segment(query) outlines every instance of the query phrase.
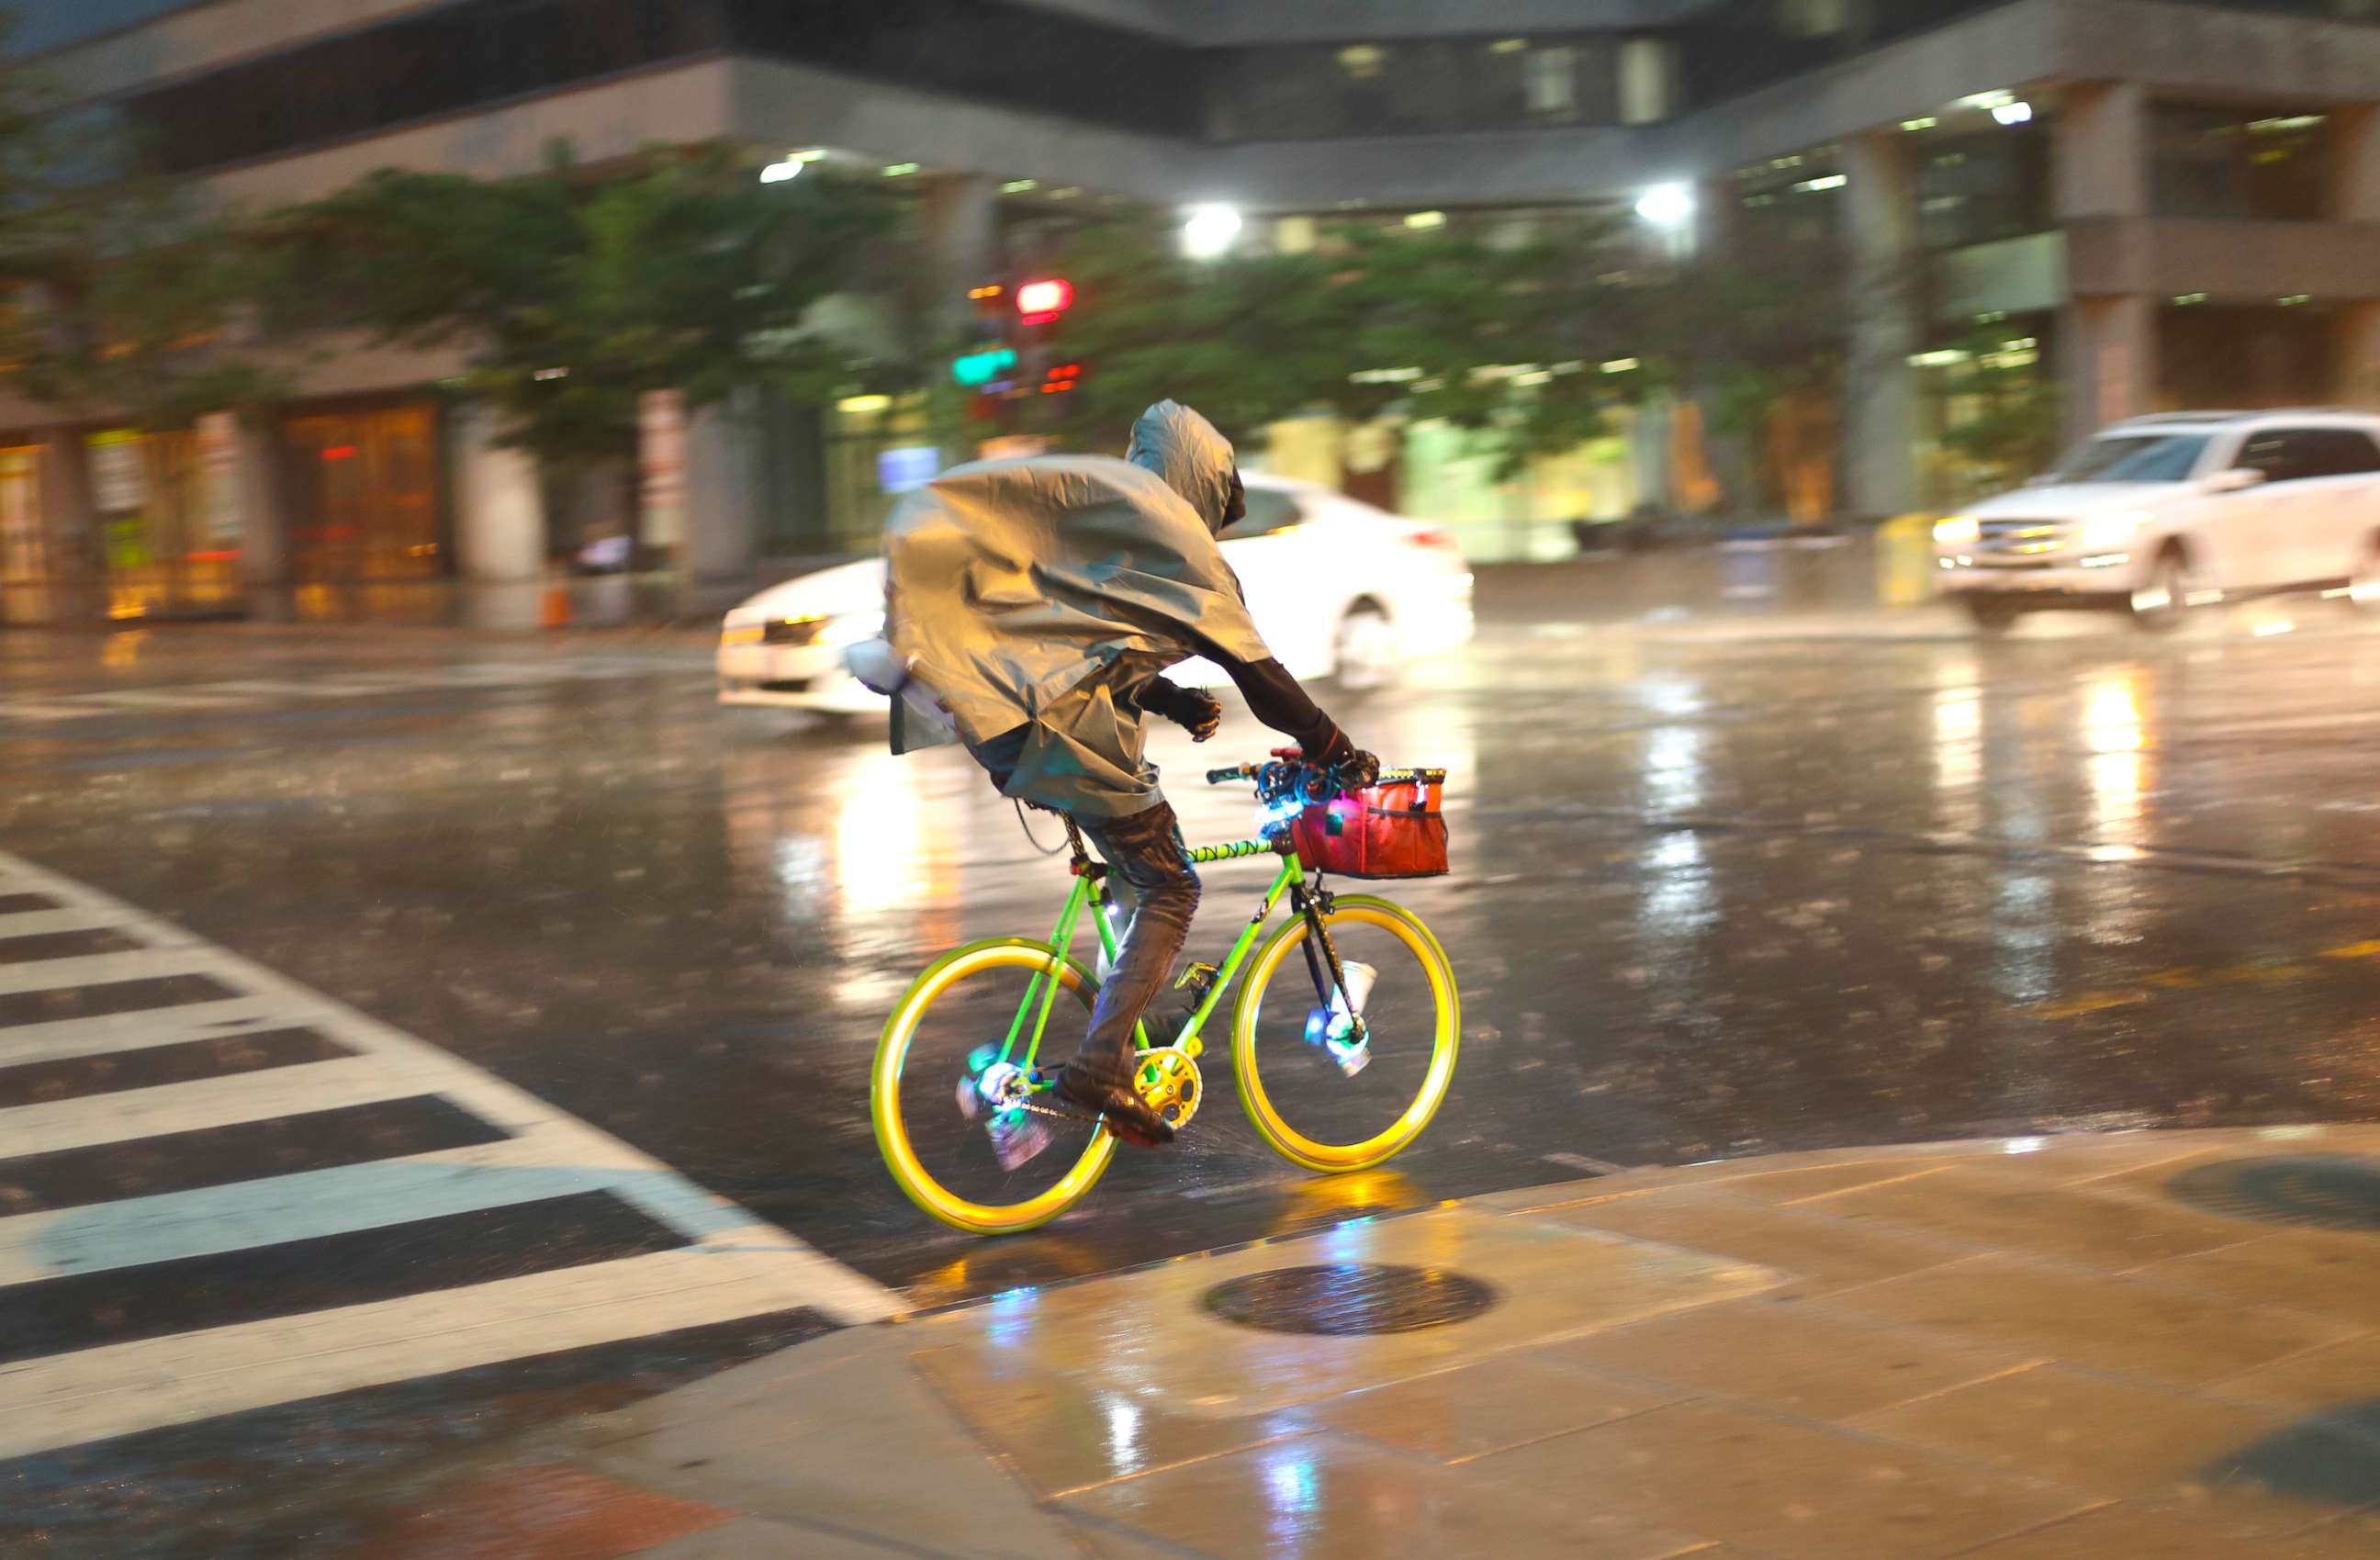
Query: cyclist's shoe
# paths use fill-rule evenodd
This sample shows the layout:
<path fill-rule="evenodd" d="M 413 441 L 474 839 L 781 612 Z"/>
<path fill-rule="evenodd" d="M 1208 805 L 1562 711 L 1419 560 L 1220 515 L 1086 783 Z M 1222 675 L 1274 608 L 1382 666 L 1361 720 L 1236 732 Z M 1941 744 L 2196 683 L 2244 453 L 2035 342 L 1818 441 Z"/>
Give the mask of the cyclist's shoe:
<path fill-rule="evenodd" d="M 1003 1171 L 1014 1171 L 1050 1146 L 1054 1135 L 1046 1119 L 1020 1108 L 1011 1107 L 996 1113 L 988 1123 L 988 1133 L 993 1152 Z"/>
<path fill-rule="evenodd" d="M 1170 1143 L 1175 1135 L 1173 1126 L 1154 1111 L 1130 1083 L 1102 1078 L 1070 1061 L 1057 1073 L 1050 1091 L 1056 1100 L 1077 1110 L 1103 1119 L 1117 1139 L 1135 1146 L 1157 1147 Z"/>

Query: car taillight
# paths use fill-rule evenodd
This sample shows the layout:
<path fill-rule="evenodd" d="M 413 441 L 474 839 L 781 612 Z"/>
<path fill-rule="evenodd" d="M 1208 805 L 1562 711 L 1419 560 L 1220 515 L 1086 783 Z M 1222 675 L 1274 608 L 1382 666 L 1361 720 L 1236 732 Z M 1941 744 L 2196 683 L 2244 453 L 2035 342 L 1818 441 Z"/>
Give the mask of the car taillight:
<path fill-rule="evenodd" d="M 1459 550 L 1451 536 L 1447 532 L 1437 529 L 1422 529 L 1412 534 L 1410 538 L 1415 546 L 1451 552 Z"/>

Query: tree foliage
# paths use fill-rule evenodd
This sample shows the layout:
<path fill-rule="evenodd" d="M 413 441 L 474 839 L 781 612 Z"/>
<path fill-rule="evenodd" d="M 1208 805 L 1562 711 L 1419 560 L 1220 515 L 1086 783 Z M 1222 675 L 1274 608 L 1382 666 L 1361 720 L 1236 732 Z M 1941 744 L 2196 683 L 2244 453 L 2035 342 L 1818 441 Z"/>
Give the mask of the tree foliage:
<path fill-rule="evenodd" d="M 635 168 L 601 175 L 575 167 L 561 150 L 542 175 L 504 180 L 386 169 L 325 199 L 277 213 L 264 226 L 270 243 L 310 284 L 277 317 L 286 328 L 359 326 L 388 345 L 459 348 L 467 359 L 463 388 L 497 407 L 504 437 L 559 466 L 615 456 L 631 447 L 640 393 L 675 388 L 692 408 L 721 402 L 742 386 L 770 386 L 801 401 L 831 396 L 855 371 L 855 353 L 812 319 L 821 299 L 884 274 L 894 211 L 872 190 L 814 173 L 783 184 L 762 185 L 725 149 L 654 150 Z"/>
<path fill-rule="evenodd" d="M 1326 227 L 1310 249 L 1195 260 L 1182 257 L 1166 224 L 1144 216 L 1085 227 L 1057 259 L 1077 292 L 1062 330 L 1063 354 L 1089 364 L 1062 432 L 1095 447 L 1114 445 L 1136 411 L 1163 395 L 1195 405 L 1234 437 L 1302 411 L 1322 409 L 1362 420 L 1393 409 L 1471 427 L 1511 426 L 1518 442 L 1572 442 L 1595 429 L 1605 392 L 1585 394 L 1578 371 L 1605 315 L 1592 265 L 1602 233 L 1590 223 L 1512 246 L 1466 228 L 1389 233 L 1372 225 Z"/>
<path fill-rule="evenodd" d="M 1326 410 L 1358 421 L 1390 413 L 1497 432 L 1507 468 L 1601 434 L 1611 407 L 1664 393 L 1702 399 L 1720 424 L 1752 431 L 1779 402 L 1833 394 L 1847 352 L 1840 257 L 1828 245 L 1780 243 L 1686 261 L 1646 259 L 1638 235 L 1612 218 L 1584 214 L 1513 234 L 1467 225 L 1410 231 L 1352 224 L 1323 228 L 1310 250 L 1195 261 L 1181 257 L 1164 223 L 1145 215 L 1083 228 L 1058 259 L 1077 292 L 1062 329 L 1062 354 L 1087 365 L 1062 433 L 1087 447 L 1116 446 L 1135 412 L 1162 395 L 1195 404 L 1233 437 L 1303 410 Z M 1602 364 L 1634 358 L 1633 372 L 1605 374 Z"/>
<path fill-rule="evenodd" d="M 16 392 L 78 416 L 108 415 L 150 428 L 183 428 L 202 412 L 241 405 L 272 393 L 278 383 L 245 329 L 249 300 L 273 289 L 234 221 L 202 213 L 192 200 L 143 172 L 140 141 L 103 109 L 70 109 L 32 70 L 0 70 L 0 378 Z M 6 18 L 0 14 L 0 54 L 5 52 Z"/>
<path fill-rule="evenodd" d="M 1952 484 L 1963 495 L 1975 495 L 2009 487 L 2048 466 L 2057 453 L 2064 403 L 2056 384 L 2042 372 L 2037 345 L 2012 340 L 2006 325 L 1976 326 L 1953 347 L 1963 355 L 1944 371 L 1941 389 L 1948 416 L 1940 440 Z"/>

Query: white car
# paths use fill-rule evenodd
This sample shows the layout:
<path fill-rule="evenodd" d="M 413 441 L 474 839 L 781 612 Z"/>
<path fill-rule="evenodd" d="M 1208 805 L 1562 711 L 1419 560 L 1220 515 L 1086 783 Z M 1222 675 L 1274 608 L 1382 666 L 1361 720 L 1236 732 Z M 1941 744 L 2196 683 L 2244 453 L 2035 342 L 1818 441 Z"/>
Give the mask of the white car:
<path fill-rule="evenodd" d="M 1244 587 L 1254 620 L 1275 655 L 1295 678 L 1335 678 L 1342 687 L 1364 690 L 1393 682 L 1406 661 L 1437 654 L 1468 641 L 1474 631 L 1471 574 L 1446 532 L 1398 517 L 1319 486 L 1252 474 L 1245 476 L 1247 515 L 1224 533 L 1221 548 Z M 883 565 L 868 559 L 788 580 L 751 598 L 726 614 L 716 657 L 721 702 L 846 714 L 882 712 L 887 701 L 852 679 L 842 663 L 845 647 L 878 636 L 882 625 Z M 1182 664 L 1168 674 L 1186 686 L 1225 683 L 1220 670 L 1203 660 Z"/>
<path fill-rule="evenodd" d="M 2127 610 L 2144 628 L 2171 629 L 2188 608 L 2266 594 L 2325 589 L 2372 601 L 2380 588 L 2380 417 L 2348 409 L 2160 414 L 2111 425 L 2077 446 L 2050 472 L 1934 527 L 1939 585 L 1986 632 L 2004 630 L 2022 612 L 2065 606 Z"/>

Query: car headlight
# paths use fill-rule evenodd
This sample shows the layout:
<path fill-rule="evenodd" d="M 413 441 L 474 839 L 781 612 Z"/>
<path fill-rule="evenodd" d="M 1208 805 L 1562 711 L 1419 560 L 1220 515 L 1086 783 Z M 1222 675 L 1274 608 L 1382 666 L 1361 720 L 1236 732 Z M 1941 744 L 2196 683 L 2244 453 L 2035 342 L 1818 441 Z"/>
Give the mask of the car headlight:
<path fill-rule="evenodd" d="M 881 612 L 859 612 L 834 616 L 829 619 L 815 642 L 824 646 L 844 646 L 863 642 L 881 635 L 886 620 Z"/>
<path fill-rule="evenodd" d="M 2103 515 L 2085 522 L 2079 534 L 2076 544 L 2084 551 L 2096 551 L 2121 546 L 2153 517 L 2148 512 L 2141 511 Z"/>
<path fill-rule="evenodd" d="M 1980 526 L 1978 521 L 1971 516 L 1955 516 L 1937 523 L 1933 529 L 1934 539 L 1938 544 L 1954 547 L 1972 545 L 1980 538 Z"/>

